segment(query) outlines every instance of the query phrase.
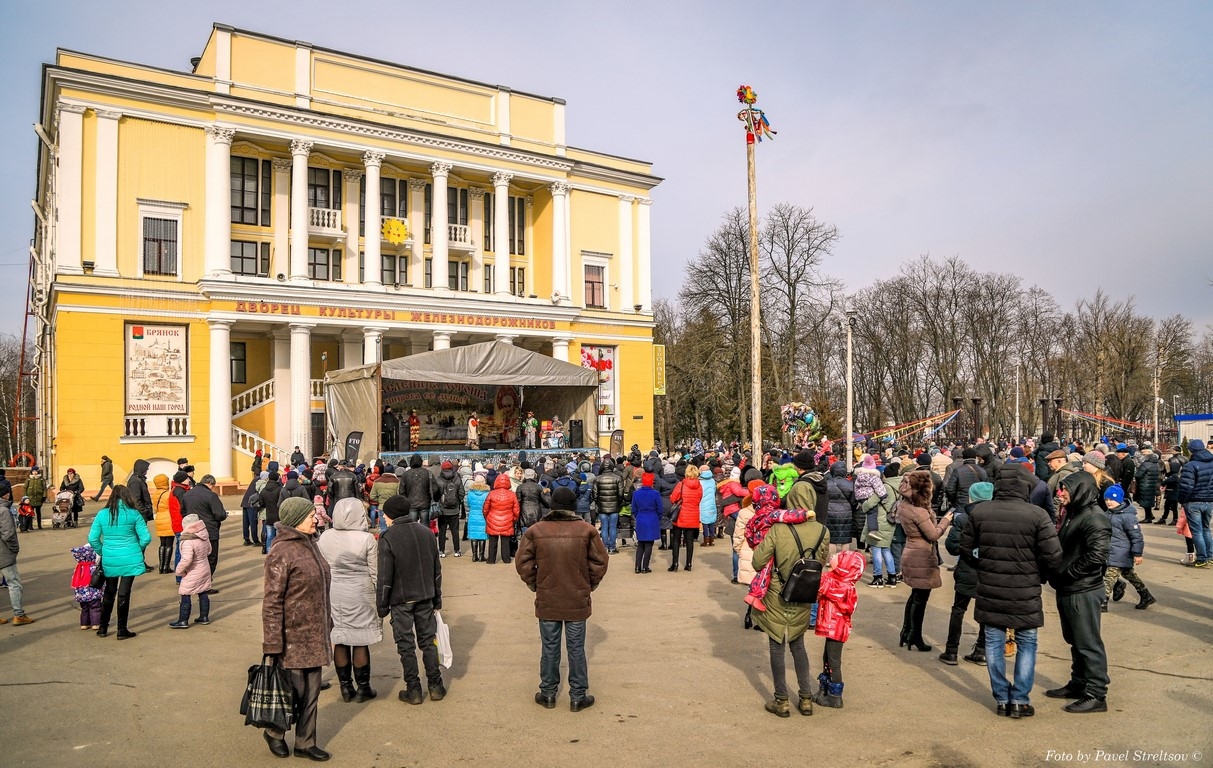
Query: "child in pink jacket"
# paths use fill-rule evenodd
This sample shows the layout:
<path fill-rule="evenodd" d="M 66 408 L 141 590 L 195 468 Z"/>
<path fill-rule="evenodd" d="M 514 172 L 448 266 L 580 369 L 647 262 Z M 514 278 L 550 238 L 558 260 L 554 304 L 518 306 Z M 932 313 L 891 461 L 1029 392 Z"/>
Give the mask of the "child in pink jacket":
<path fill-rule="evenodd" d="M 182 532 L 180 538 L 180 559 L 175 569 L 175 574 L 180 579 L 178 591 L 180 596 L 179 619 L 168 626 L 175 629 L 189 629 L 189 620 L 192 608 L 192 595 L 197 594 L 199 603 L 199 615 L 195 623 L 209 625 L 209 591 L 212 585 L 212 576 L 208 559 L 212 547 L 203 521 L 195 513 L 182 518 Z"/>

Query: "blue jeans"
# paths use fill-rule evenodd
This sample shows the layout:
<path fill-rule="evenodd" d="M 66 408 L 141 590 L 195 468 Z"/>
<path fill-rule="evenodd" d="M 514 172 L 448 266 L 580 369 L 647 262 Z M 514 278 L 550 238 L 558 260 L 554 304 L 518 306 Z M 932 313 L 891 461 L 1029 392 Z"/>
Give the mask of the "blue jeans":
<path fill-rule="evenodd" d="M 16 563 L 0 570 L 8 586 L 8 593 L 14 615 L 19 617 L 25 615 L 22 602 L 23 592 L 22 585 Z M 0 510 L 0 514 L 8 514 L 4 510 Z"/>
<path fill-rule="evenodd" d="M 734 551 L 732 555 L 732 579 L 735 580 L 738 578 L 739 572 L 739 552 Z"/>
<path fill-rule="evenodd" d="M 563 631 L 568 657 L 570 699 L 577 702 L 585 697 L 588 687 L 588 669 L 584 647 L 586 627 L 586 621 L 557 621 L 539 620 L 542 649 L 540 672 L 540 692 L 547 696 L 556 696 L 560 686 L 561 636 Z"/>
<path fill-rule="evenodd" d="M 1034 683 L 1035 667 L 1037 651 L 1037 629 L 1016 629 L 1014 634 L 1017 647 L 1014 670 L 1014 681 L 1010 684 L 1006 679 L 1005 644 L 1007 636 L 1006 628 L 985 626 L 986 660 L 993 696 L 998 703 L 1029 704 L 1029 696 Z"/>
<path fill-rule="evenodd" d="M 1210 529 L 1211 521 L 1213 514 L 1213 503 L 1207 502 L 1190 502 L 1184 505 L 1185 512 L 1195 548 L 1197 562 L 1204 562 L 1213 558 L 1213 533 Z"/>
<path fill-rule="evenodd" d="M 264 536 L 264 544 L 267 553 L 273 541 L 277 534 L 276 524 L 267 523 L 265 527 Z"/>
<path fill-rule="evenodd" d="M 616 543 L 619 513 L 611 514 L 600 514 L 599 518 L 601 522 L 601 537 L 607 550 L 613 552 L 616 548 Z"/>
<path fill-rule="evenodd" d="M 249 543 L 259 543 L 259 530 L 260 522 L 258 519 L 258 511 L 250 507 L 242 507 L 242 533 L 244 542 Z"/>
<path fill-rule="evenodd" d="M 891 575 L 896 572 L 894 564 L 893 554 L 889 547 L 872 547 L 871 549 L 873 572 L 873 576 Z"/>

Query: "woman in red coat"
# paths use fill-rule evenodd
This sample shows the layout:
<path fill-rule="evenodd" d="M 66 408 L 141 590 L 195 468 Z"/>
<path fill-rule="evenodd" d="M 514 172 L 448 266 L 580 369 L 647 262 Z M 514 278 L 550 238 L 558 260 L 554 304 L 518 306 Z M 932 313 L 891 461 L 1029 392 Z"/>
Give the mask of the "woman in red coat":
<path fill-rule="evenodd" d="M 501 546 L 502 562 L 507 564 L 511 562 L 510 539 L 514 534 L 516 524 L 520 516 L 520 508 L 517 495 L 511 491 L 509 474 L 499 474 L 494 482 L 493 489 L 485 499 L 483 510 L 488 538 L 488 564 L 496 564 L 498 547 Z"/>
<path fill-rule="evenodd" d="M 672 504 L 680 504 L 678 515 L 673 519 L 671 540 L 672 564 L 667 571 L 673 572 L 678 570 L 679 551 L 681 543 L 685 542 L 687 553 L 686 562 L 684 570 L 691 571 L 694 544 L 698 534 L 700 523 L 700 506 L 703 490 L 699 480 L 693 468 L 688 467 L 686 476 L 675 487 L 670 496 Z"/>

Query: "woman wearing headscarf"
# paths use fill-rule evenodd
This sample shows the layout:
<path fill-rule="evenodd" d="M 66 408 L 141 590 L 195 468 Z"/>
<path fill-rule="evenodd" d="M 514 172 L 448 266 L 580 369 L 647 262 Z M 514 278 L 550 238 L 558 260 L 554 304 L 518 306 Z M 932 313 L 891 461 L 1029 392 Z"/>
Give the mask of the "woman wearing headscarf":
<path fill-rule="evenodd" d="M 922 627 L 927 603 L 932 590 L 942 586 L 937 555 L 934 546 L 935 542 L 944 535 L 952 520 L 951 512 L 937 522 L 930 507 L 934 484 L 928 471 L 912 471 L 904 476 L 899 487 L 900 499 L 897 506 L 897 519 L 906 536 L 905 548 L 902 554 L 901 569 L 903 581 L 912 589 L 906 602 L 899 644 L 918 651 L 929 652 L 933 647 L 923 642 Z"/>
<path fill-rule="evenodd" d="M 95 516 L 89 535 L 89 543 L 100 559 L 105 576 L 102 600 L 100 625 L 96 633 L 99 637 L 105 637 L 116 600 L 117 606 L 117 639 L 123 640 L 135 637 L 136 633 L 128 630 L 130 599 L 134 578 L 145 572 L 143 551 L 152 539 L 143 516 L 136 510 L 124 485 L 118 485 L 112 491 L 106 507 Z"/>
<path fill-rule="evenodd" d="M 317 706 L 321 683 L 321 669 L 332 661 L 330 634 L 332 627 L 332 610 L 330 602 L 330 568 L 314 540 L 316 525 L 314 503 L 308 499 L 291 497 L 283 500 L 278 509 L 277 535 L 264 560 L 263 633 L 263 653 L 275 657 L 289 675 L 296 702 L 295 755 L 321 761 L 329 759 L 330 754 L 316 745 Z M 266 729 L 263 736 L 274 756 L 285 757 L 291 755 L 283 731 Z"/>
<path fill-rule="evenodd" d="M 382 641 L 382 621 L 376 614 L 374 594 L 378 570 L 377 547 L 375 537 L 367 531 L 367 518 L 362 501 L 352 497 L 338 500 L 333 507 L 332 524 L 318 539 L 318 548 L 330 566 L 331 580 L 330 598 L 333 626 L 331 637 L 335 669 L 340 685 L 343 701 L 348 702 L 355 698 L 360 703 L 373 699 L 377 694 L 370 686 L 370 669 L 369 646 Z"/>
<path fill-rule="evenodd" d="M 69 468 L 60 483 L 59 491 L 69 491 L 74 494 L 71 510 L 72 518 L 74 524 L 78 524 L 79 513 L 83 508 L 84 498 L 83 500 L 84 485 L 82 480 L 73 468 Z"/>

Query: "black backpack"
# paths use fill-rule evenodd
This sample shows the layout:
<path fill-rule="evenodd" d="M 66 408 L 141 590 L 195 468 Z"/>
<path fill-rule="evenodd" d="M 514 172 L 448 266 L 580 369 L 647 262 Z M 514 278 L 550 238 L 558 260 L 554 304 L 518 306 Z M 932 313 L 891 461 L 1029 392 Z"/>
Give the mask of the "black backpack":
<path fill-rule="evenodd" d="M 811 604 L 816 603 L 822 574 L 824 569 L 821 563 L 815 559 L 817 551 L 824 539 L 826 528 L 822 525 L 822 530 L 816 543 L 811 551 L 813 558 L 807 558 L 795 527 L 789 525 L 799 551 L 799 557 L 793 564 L 788 577 L 783 579 L 784 585 L 779 595 L 785 603 Z"/>
<path fill-rule="evenodd" d="M 459 506 L 458 489 L 458 485 L 462 481 L 458 477 L 448 480 L 443 490 L 441 505 L 448 509 L 456 508 Z"/>

